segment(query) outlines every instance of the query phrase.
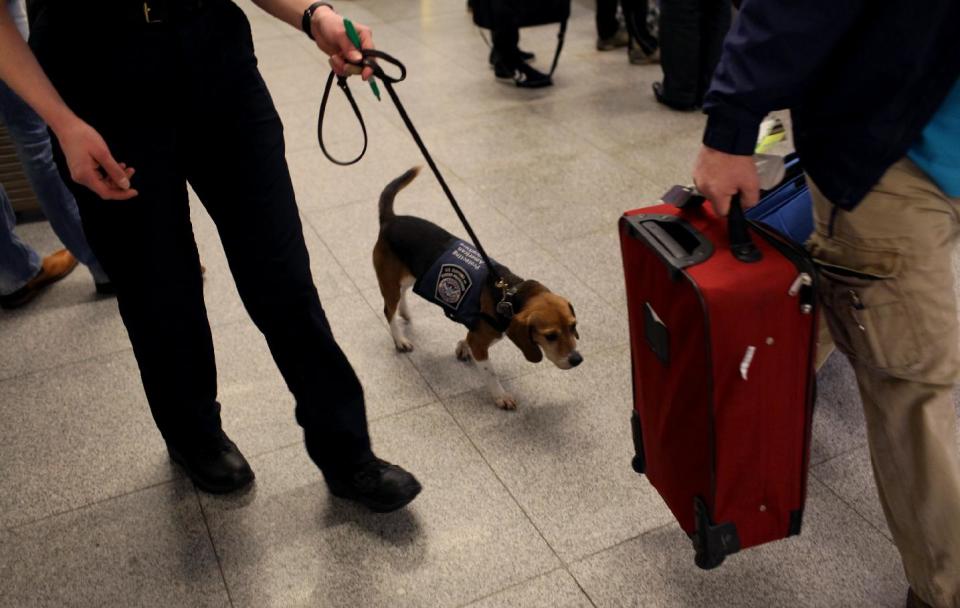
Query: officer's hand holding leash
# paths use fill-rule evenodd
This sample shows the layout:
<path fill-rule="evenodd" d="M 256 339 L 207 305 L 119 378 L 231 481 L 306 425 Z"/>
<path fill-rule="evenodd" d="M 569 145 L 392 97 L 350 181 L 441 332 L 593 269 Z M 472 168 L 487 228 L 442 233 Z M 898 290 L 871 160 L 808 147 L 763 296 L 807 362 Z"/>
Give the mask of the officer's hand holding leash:
<path fill-rule="evenodd" d="M 368 67 L 361 70 L 355 65 L 362 61 L 361 49 L 374 49 L 372 32 L 369 27 L 359 24 L 347 24 L 341 15 L 337 14 L 331 5 L 325 2 L 315 2 L 303 12 L 301 28 L 317 45 L 325 53 L 330 56 L 329 63 L 334 72 L 339 76 L 361 74 L 363 80 L 369 80 L 373 75 L 373 70 Z M 351 33 L 348 28 L 354 29 Z"/>

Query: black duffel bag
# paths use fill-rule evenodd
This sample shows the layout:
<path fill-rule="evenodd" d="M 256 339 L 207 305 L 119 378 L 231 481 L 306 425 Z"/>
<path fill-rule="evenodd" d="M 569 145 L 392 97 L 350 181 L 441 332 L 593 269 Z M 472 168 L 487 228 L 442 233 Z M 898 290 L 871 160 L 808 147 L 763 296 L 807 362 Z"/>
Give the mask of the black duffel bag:
<path fill-rule="evenodd" d="M 488 29 L 494 29 L 498 27 L 530 27 L 555 23 L 564 24 L 569 18 L 570 14 L 571 0 L 470 0 L 473 13 L 473 21 L 477 26 Z"/>
<path fill-rule="evenodd" d="M 558 43 L 549 74 L 553 75 L 563 46 L 567 24 L 570 14 L 571 0 L 469 0 L 468 4 L 472 10 L 474 23 L 479 27 L 492 30 L 511 27 L 520 28 L 559 23 Z"/>

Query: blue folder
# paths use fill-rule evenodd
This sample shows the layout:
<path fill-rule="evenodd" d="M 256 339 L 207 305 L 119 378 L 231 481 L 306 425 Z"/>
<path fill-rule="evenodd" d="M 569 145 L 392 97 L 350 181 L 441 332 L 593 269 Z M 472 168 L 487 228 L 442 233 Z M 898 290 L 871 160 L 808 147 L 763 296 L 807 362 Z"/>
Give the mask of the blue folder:
<path fill-rule="evenodd" d="M 785 235 L 798 244 L 804 244 L 813 231 L 812 201 L 799 159 L 794 153 L 785 158 L 786 176 L 779 186 L 763 194 L 758 205 L 745 211 L 747 219 L 763 222 Z"/>

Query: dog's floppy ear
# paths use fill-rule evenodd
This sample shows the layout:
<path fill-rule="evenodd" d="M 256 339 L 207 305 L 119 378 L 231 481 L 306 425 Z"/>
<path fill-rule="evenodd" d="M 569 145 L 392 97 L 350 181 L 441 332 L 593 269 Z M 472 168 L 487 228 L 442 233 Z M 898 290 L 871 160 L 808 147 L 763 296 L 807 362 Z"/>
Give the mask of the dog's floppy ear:
<path fill-rule="evenodd" d="M 573 306 L 568 301 L 568 304 L 571 314 L 574 319 L 574 322 L 576 323 L 576 314 Z M 575 324 L 574 325 L 573 334 L 579 341 L 580 337 L 580 336 L 576 328 L 576 324 Z"/>
<path fill-rule="evenodd" d="M 543 356 L 542 351 L 533 339 L 532 315 L 530 311 L 521 311 L 513 317 L 506 331 L 507 337 L 519 347 L 528 361 L 535 363 L 541 362 Z"/>

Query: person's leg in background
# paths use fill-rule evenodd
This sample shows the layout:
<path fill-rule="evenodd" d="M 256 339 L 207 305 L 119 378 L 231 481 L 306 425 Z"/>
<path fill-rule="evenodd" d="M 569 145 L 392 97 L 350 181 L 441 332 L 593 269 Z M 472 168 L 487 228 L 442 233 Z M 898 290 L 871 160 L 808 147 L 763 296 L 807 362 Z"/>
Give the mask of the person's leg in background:
<path fill-rule="evenodd" d="M 492 39 L 495 77 L 499 80 L 505 82 L 512 82 L 522 88 L 538 88 L 552 85 L 552 80 L 549 75 L 543 73 L 530 66 L 524 59 L 524 54 L 519 48 L 519 28 L 512 25 L 499 26 L 492 30 Z"/>
<path fill-rule="evenodd" d="M 111 291 L 109 279 L 90 248 L 83 231 L 75 199 L 62 180 L 54 162 L 51 142 L 46 126 L 38 116 L 4 84 L 0 81 L 0 119 L 5 125 L 15 145 L 21 163 L 45 216 L 54 232 L 74 257 L 87 266 L 92 274 L 98 292 L 107 293 Z"/>
<path fill-rule="evenodd" d="M 654 83 L 654 93 L 657 101 L 673 109 L 684 111 L 691 111 L 697 108 L 700 77 L 701 45 L 701 0 L 661 0 L 660 33 L 660 41 L 661 63 L 664 77 L 662 83 Z"/>
<path fill-rule="evenodd" d="M 701 5 L 702 9 L 700 29 L 701 35 L 699 72 L 696 100 L 696 106 L 702 106 L 704 97 L 708 89 L 721 54 L 723 43 L 732 21 L 732 5 L 730 0 L 702 0 Z"/>
<path fill-rule="evenodd" d="M 596 8 L 597 50 L 606 51 L 627 46 L 629 39 L 627 31 L 622 28 L 617 17 L 618 0 L 596 0 Z"/>
<path fill-rule="evenodd" d="M 837 348 L 848 356 L 856 372 L 866 419 L 870 452 L 880 500 L 913 593 L 924 602 L 937 608 L 960 608 L 960 460 L 953 390 L 960 371 L 960 344 L 951 259 L 960 229 L 960 199 L 948 199 L 911 161 L 905 159 L 895 164 L 853 212 L 833 211 L 832 206 L 811 182 L 817 229 L 809 244 L 813 256 L 822 265 L 821 296 L 824 311 Z"/>
<path fill-rule="evenodd" d="M 630 39 L 628 53 L 629 63 L 636 65 L 644 65 L 658 62 L 660 58 L 659 53 L 659 43 L 657 39 L 651 32 L 647 21 L 649 13 L 649 0 L 621 0 L 626 26 Z"/>
<path fill-rule="evenodd" d="M 491 67 L 495 67 L 500 60 L 502 56 L 501 50 L 506 50 L 508 59 L 515 55 L 515 58 L 525 62 L 531 61 L 536 58 L 534 53 L 525 51 L 519 48 L 519 30 L 516 28 L 494 28 L 491 33 L 493 39 L 490 44 L 489 63 Z M 499 14 L 500 10 L 493 10 L 492 6 L 488 5 L 487 9 L 490 13 L 492 18 Z M 472 4 L 468 2 L 468 7 L 473 10 Z"/>
<path fill-rule="evenodd" d="M 0 183 L 0 295 L 7 295 L 19 289 L 29 281 L 41 272 L 41 259 L 37 252 L 24 243 L 15 233 L 16 219 L 15 214 L 5 189 Z"/>
<path fill-rule="evenodd" d="M 519 61 L 518 55 L 519 35 L 519 28 L 515 27 L 501 27 L 491 31 L 493 50 L 496 57 L 496 64 L 501 62 L 511 65 Z"/>
<path fill-rule="evenodd" d="M 43 287 L 67 276 L 78 265 L 76 260 L 67 250 L 61 250 L 42 259 L 35 251 L 20 240 L 15 233 L 16 220 L 13 208 L 5 189 L 0 184 L 0 307 L 7 309 L 17 308 L 24 305 L 38 295 Z"/>
<path fill-rule="evenodd" d="M 61 178 L 53 159 L 52 147 L 48 130 L 42 119 L 7 86 L 0 81 L 0 119 L 6 126 L 15 145 L 19 159 L 43 211 L 54 232 L 72 254 L 89 268 L 99 292 L 111 292 L 109 279 L 101 267 L 86 241 L 75 200 Z M 8 3 L 12 18 L 26 40 L 27 34 L 27 20 L 22 0 L 13 0 Z"/>

